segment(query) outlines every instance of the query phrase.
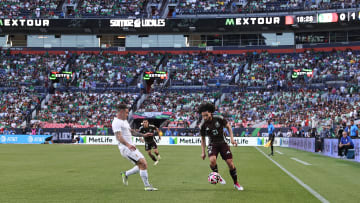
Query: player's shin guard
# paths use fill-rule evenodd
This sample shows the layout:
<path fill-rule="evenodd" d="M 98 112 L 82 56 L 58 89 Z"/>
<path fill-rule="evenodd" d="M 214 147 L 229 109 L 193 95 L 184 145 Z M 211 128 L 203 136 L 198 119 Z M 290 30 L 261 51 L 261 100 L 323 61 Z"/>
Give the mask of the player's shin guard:
<path fill-rule="evenodd" d="M 153 161 L 157 161 L 154 155 L 150 154 L 149 155 Z"/>
<path fill-rule="evenodd" d="M 140 170 L 140 176 L 145 186 L 145 187 L 149 187 L 150 185 L 148 179 L 148 175 L 147 170 Z"/>
<path fill-rule="evenodd" d="M 218 174 L 218 169 L 217 165 L 213 166 L 210 165 L 210 167 L 213 172 L 217 172 Z"/>
<path fill-rule="evenodd" d="M 128 176 L 135 174 L 139 172 L 139 168 L 140 167 L 136 166 L 131 169 L 125 172 L 125 175 Z"/>
<path fill-rule="evenodd" d="M 235 167 L 233 170 L 230 170 L 230 174 L 233 180 L 234 184 L 238 183 L 237 182 L 237 172 Z"/>

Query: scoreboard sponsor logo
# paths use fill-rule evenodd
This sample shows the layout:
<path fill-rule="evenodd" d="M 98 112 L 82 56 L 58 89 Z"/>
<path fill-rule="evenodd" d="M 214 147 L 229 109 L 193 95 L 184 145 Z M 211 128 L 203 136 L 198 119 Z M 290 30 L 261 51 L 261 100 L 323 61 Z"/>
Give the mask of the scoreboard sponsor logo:
<path fill-rule="evenodd" d="M 118 27 L 122 28 L 127 27 L 137 28 L 148 27 L 165 27 L 166 23 L 165 19 L 110 19 L 110 27 Z"/>
<path fill-rule="evenodd" d="M 281 18 L 279 17 L 245 17 L 243 18 L 230 18 L 226 19 L 225 24 L 227 26 L 237 26 L 254 25 L 273 25 L 280 24 Z"/>
<path fill-rule="evenodd" d="M 0 19 L 0 26 L 3 27 L 49 27 L 50 25 L 50 20 L 44 19 Z"/>

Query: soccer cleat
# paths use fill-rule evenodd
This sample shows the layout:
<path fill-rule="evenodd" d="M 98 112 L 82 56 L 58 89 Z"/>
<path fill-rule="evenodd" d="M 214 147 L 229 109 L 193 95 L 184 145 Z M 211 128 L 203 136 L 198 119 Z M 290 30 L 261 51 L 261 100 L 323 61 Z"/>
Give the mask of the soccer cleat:
<path fill-rule="evenodd" d="M 157 157 L 157 160 L 160 160 L 161 158 L 159 154 Z"/>
<path fill-rule="evenodd" d="M 238 183 L 237 183 L 235 184 L 234 185 L 234 186 L 237 190 L 242 191 L 245 189 Z"/>
<path fill-rule="evenodd" d="M 218 174 L 219 178 L 219 183 L 224 185 L 225 183 L 226 185 L 226 181 L 219 175 L 221 174 Z"/>
<path fill-rule="evenodd" d="M 155 160 L 154 166 L 155 166 L 159 163 L 158 159 L 156 162 Z"/>
<path fill-rule="evenodd" d="M 158 191 L 158 188 L 156 188 L 150 185 L 151 186 L 145 187 L 145 191 Z"/>
<path fill-rule="evenodd" d="M 128 183 L 128 176 L 125 175 L 125 172 L 121 172 L 122 179 L 125 186 L 126 185 L 127 187 Z"/>
<path fill-rule="evenodd" d="M 273 155 L 275 154 L 272 153 L 268 154 L 268 156 L 275 156 Z"/>

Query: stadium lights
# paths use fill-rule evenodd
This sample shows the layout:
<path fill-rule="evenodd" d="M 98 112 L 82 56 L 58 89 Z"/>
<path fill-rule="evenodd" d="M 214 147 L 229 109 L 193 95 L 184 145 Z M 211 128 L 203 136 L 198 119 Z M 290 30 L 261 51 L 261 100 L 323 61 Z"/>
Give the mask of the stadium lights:
<path fill-rule="evenodd" d="M 127 37 L 122 35 L 121 36 L 117 36 L 118 39 L 125 39 Z"/>
<path fill-rule="evenodd" d="M 47 39 L 49 37 L 47 36 L 40 35 L 39 34 L 38 39 Z"/>

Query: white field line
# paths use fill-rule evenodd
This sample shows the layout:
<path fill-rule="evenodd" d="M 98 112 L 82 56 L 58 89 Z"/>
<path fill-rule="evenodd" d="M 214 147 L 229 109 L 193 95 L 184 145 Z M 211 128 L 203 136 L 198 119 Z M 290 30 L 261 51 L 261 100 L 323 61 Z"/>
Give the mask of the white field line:
<path fill-rule="evenodd" d="M 282 166 L 271 158 L 272 157 L 267 156 L 264 152 L 257 147 L 254 147 L 267 158 L 280 168 L 283 171 L 293 179 L 299 184 L 303 187 L 313 195 L 319 200 L 323 203 L 329 203 L 329 201 L 327 200 L 322 196 L 310 187 L 303 182 L 298 178 L 295 176 Z"/>
<path fill-rule="evenodd" d="M 294 157 L 291 158 L 291 159 L 296 161 L 304 165 L 313 165 L 311 164 L 306 162 L 298 159 Z"/>

